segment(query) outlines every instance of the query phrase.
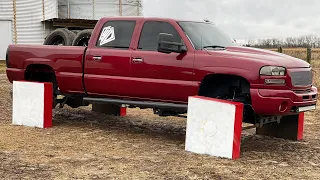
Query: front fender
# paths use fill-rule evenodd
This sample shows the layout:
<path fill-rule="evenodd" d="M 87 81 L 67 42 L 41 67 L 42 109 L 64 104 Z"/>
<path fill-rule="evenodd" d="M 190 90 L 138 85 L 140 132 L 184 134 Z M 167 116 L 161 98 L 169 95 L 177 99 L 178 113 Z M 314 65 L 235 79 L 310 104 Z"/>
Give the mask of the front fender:
<path fill-rule="evenodd" d="M 199 73 L 202 78 L 208 75 L 213 74 L 218 74 L 233 75 L 237 76 L 242 77 L 247 80 L 250 84 L 257 84 L 259 81 L 259 73 L 253 70 L 244 69 L 236 67 L 205 67 L 201 69 Z"/>

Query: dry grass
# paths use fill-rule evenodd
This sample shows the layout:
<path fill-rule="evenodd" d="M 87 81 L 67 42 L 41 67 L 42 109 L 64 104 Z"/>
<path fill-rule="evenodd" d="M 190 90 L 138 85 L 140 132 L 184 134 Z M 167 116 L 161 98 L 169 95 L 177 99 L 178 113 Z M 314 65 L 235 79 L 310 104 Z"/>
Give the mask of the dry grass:
<path fill-rule="evenodd" d="M 95 179 L 219 179 L 320 179 L 320 125 L 319 121 L 320 109 L 306 115 L 304 141 L 296 142 L 256 135 L 251 131 L 242 132 L 241 159 L 235 161 L 195 154 L 184 151 L 185 126 L 185 119 L 177 118 L 161 118 L 152 114 L 152 111 L 132 109 L 128 111 L 128 116 L 123 118 L 104 115 L 92 112 L 87 108 L 72 109 L 68 108 L 56 109 L 54 113 L 53 128 L 45 129 L 30 128 L 11 125 L 11 102 L 9 92 L 11 85 L 6 79 L 6 75 L 0 75 L 0 106 L 2 110 L 0 114 L 0 179 Z"/>
<path fill-rule="evenodd" d="M 300 59 L 306 60 L 307 56 L 307 48 L 283 48 L 283 53 Z M 313 48 L 312 51 L 311 55 L 311 59 L 314 60 L 320 59 L 320 48 Z M 268 49 L 274 51 L 279 51 L 276 49 Z"/>
<path fill-rule="evenodd" d="M 311 62 L 314 74 L 314 86 L 318 87 L 320 90 L 320 59 L 318 60 L 312 60 Z"/>
<path fill-rule="evenodd" d="M 0 74 L 5 73 L 6 65 L 5 61 L 0 60 Z"/>

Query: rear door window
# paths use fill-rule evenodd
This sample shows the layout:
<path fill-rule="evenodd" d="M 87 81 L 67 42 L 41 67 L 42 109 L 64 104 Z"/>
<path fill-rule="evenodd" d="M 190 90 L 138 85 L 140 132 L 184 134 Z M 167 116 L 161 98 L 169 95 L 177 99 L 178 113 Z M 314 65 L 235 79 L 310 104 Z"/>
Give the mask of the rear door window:
<path fill-rule="evenodd" d="M 109 21 L 105 23 L 100 32 L 99 37 L 96 43 L 96 47 L 108 48 L 129 49 L 132 37 L 136 23 L 135 21 L 116 20 L 114 21 Z"/>

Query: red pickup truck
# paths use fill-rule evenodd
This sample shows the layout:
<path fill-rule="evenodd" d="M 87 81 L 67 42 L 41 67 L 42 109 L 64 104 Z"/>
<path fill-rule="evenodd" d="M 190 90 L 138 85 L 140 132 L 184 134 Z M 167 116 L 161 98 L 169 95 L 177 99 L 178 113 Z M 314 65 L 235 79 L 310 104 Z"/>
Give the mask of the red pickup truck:
<path fill-rule="evenodd" d="M 244 116 L 247 123 L 256 123 L 270 118 L 276 120 L 280 117 L 314 109 L 317 101 L 317 88 L 312 85 L 313 77 L 311 66 L 305 61 L 282 54 L 266 50 L 238 46 L 234 40 L 212 23 L 204 22 L 182 21 L 164 18 L 125 17 L 101 18 L 96 25 L 93 31 L 87 47 L 71 46 L 31 45 L 9 45 L 7 53 L 7 76 L 10 82 L 21 80 L 47 82 L 52 82 L 54 86 L 54 107 L 59 103 L 65 103 L 73 108 L 94 103 L 126 104 L 131 107 L 152 108 L 160 115 L 177 115 L 186 113 L 187 109 L 188 97 L 196 95 L 241 102 L 245 105 Z M 59 94 L 64 95 L 64 99 L 56 99 Z"/>

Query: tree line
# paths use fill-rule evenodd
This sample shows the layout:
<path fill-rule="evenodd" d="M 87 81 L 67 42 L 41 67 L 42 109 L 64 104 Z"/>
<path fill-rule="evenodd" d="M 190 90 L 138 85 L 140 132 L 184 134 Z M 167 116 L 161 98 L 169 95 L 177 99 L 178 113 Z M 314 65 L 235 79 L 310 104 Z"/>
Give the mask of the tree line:
<path fill-rule="evenodd" d="M 281 39 L 277 38 L 269 38 L 253 40 L 251 39 L 246 41 L 244 45 L 244 46 L 262 48 L 277 48 L 281 46 L 281 47 L 286 48 L 319 48 L 320 46 L 320 37 L 318 37 L 315 35 L 303 35 L 305 36 L 293 37 L 289 37 Z"/>

